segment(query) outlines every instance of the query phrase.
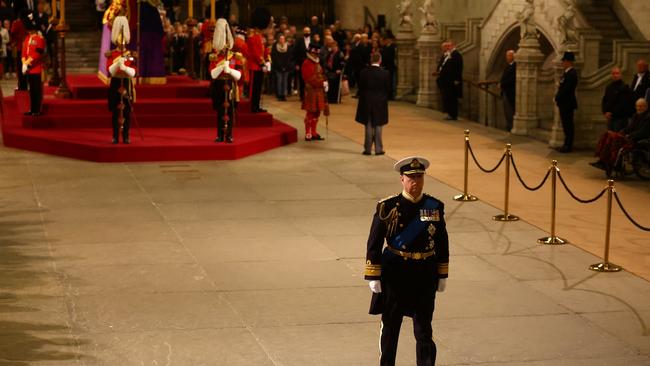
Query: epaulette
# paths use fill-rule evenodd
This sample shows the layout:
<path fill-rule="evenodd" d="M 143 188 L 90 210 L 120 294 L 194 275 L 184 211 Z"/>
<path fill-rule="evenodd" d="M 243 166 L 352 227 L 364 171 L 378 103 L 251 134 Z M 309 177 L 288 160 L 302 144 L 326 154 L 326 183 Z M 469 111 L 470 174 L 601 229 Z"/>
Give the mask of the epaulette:
<path fill-rule="evenodd" d="M 397 193 L 399 194 L 392 195 L 384 198 L 378 201 L 378 203 L 381 203 L 397 197 L 402 193 Z"/>
<path fill-rule="evenodd" d="M 426 193 L 423 193 L 423 196 L 434 200 L 437 202 L 442 204 L 442 201 L 439 200 L 435 197 L 430 194 Z"/>

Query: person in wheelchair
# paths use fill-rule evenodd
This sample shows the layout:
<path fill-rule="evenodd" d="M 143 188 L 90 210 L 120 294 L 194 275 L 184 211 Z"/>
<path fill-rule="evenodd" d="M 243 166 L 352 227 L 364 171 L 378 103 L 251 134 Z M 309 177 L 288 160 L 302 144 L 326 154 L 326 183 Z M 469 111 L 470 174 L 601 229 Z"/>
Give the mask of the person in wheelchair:
<path fill-rule="evenodd" d="M 650 114 L 648 111 L 648 103 L 643 97 L 635 102 L 636 113 L 628 125 L 619 132 L 609 131 L 602 135 L 597 145 L 595 156 L 600 160 L 589 164 L 595 167 L 607 171 L 609 174 L 613 169 L 617 159 L 618 153 L 621 148 L 628 149 L 634 149 L 637 144 L 641 141 L 650 138 Z"/>

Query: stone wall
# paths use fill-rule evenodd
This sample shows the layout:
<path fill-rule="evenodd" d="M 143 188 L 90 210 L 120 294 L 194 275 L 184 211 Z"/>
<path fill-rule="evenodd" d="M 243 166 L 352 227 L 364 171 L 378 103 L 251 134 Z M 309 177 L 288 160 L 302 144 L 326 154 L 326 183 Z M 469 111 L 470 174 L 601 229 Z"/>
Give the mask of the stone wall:
<path fill-rule="evenodd" d="M 364 7 L 367 7 L 375 18 L 380 14 L 386 15 L 387 23 L 387 27 L 396 31 L 399 22 L 397 7 L 399 0 L 335 0 L 335 7 L 337 16 L 342 22 L 344 28 L 357 28 L 362 25 L 364 17 Z M 445 23 L 450 23 L 465 22 L 467 18 L 483 18 L 488 14 L 499 0 L 436 0 L 436 11 L 439 21 Z M 421 13 L 416 9 L 422 5 L 423 0 L 413 0 L 412 9 L 414 16 L 414 30 L 416 35 L 420 35 L 420 25 Z"/>
<path fill-rule="evenodd" d="M 613 9 L 626 26 L 630 28 L 628 30 L 636 40 L 650 40 L 650 22 L 647 20 L 650 19 L 650 1 L 644 0 L 615 0 L 613 3 Z"/>

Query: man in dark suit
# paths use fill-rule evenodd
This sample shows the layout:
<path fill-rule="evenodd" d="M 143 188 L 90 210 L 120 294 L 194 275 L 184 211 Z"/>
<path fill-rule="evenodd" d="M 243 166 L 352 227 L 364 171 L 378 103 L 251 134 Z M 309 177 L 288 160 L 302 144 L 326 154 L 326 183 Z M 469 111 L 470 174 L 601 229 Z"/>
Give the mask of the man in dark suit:
<path fill-rule="evenodd" d="M 565 137 L 564 145 L 556 150 L 562 153 L 572 152 L 574 139 L 574 111 L 578 108 L 576 95 L 575 93 L 578 82 L 578 77 L 577 72 L 573 67 L 575 60 L 575 55 L 571 52 L 566 51 L 561 60 L 564 71 L 559 84 L 557 92 L 555 96 L 555 102 L 558 107 Z"/>
<path fill-rule="evenodd" d="M 642 59 L 637 61 L 637 73 L 634 77 L 632 82 L 631 87 L 634 92 L 635 98 L 633 99 L 637 100 L 645 97 L 647 91 L 650 87 L 650 74 L 648 71 L 648 63 Z"/>
<path fill-rule="evenodd" d="M 458 99 L 463 97 L 463 92 L 462 78 L 463 70 L 463 60 L 462 56 L 451 39 L 443 43 L 444 54 L 438 67 L 438 72 L 437 84 L 442 96 L 444 110 L 448 115 L 444 120 L 458 120 Z"/>
<path fill-rule="evenodd" d="M 300 100 L 303 101 L 304 95 L 305 83 L 301 75 L 301 67 L 305 60 L 307 56 L 307 51 L 311 42 L 311 29 L 308 27 L 303 27 L 303 36 L 301 39 L 297 39 L 294 45 L 294 56 L 296 73 L 299 83 L 299 90 Z"/>
<path fill-rule="evenodd" d="M 635 111 L 634 104 L 635 103 L 634 94 L 630 87 L 622 81 L 622 74 L 619 67 L 615 67 L 611 70 L 612 81 L 607 87 L 601 103 L 601 110 L 608 123 L 607 130 L 617 132 L 625 128 L 628 124 L 628 120 L 633 116 Z"/>
<path fill-rule="evenodd" d="M 390 73 L 391 89 L 389 95 L 389 99 L 394 99 L 394 92 L 396 87 L 395 82 L 396 78 L 395 77 L 397 69 L 396 60 L 396 47 L 395 40 L 394 36 L 389 29 L 386 36 L 384 45 L 381 50 L 382 58 L 382 66 Z"/>
<path fill-rule="evenodd" d="M 378 52 L 371 55 L 371 66 L 361 71 L 359 82 L 359 100 L 355 120 L 365 126 L 365 138 L 363 155 L 371 155 L 372 146 L 374 141 L 375 155 L 382 155 L 386 153 L 383 148 L 382 135 L 382 127 L 388 123 L 388 99 L 391 88 L 390 83 L 390 73 L 380 66 L 382 58 Z"/>
<path fill-rule="evenodd" d="M 515 111 L 516 93 L 516 69 L 515 54 L 514 50 L 508 50 L 506 53 L 506 60 L 507 64 L 504 70 L 499 83 L 503 100 L 504 113 L 508 131 L 512 130 Z"/>

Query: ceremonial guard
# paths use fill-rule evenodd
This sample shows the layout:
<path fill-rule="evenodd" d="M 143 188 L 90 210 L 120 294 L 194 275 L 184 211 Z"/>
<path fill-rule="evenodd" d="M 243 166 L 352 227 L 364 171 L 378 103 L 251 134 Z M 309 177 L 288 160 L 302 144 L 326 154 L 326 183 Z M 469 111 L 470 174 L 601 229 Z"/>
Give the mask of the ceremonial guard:
<path fill-rule="evenodd" d="M 251 103 L 251 109 L 252 113 L 267 112 L 260 107 L 262 87 L 265 67 L 268 68 L 263 37 L 263 32 L 270 26 L 272 17 L 267 8 L 256 8 L 252 15 L 252 23 L 253 29 L 252 33 L 247 40 L 248 54 L 247 64 L 250 71 L 250 90 L 249 94 Z"/>
<path fill-rule="evenodd" d="M 131 52 L 126 49 L 130 41 L 130 33 L 128 19 L 122 15 L 114 19 L 111 31 L 111 40 L 117 47 L 107 55 L 107 69 L 110 80 L 108 96 L 108 107 L 112 114 L 112 125 L 113 133 L 112 144 L 118 144 L 120 131 L 122 132 L 123 143 L 128 144 L 130 143 L 129 133 L 131 121 L 132 104 L 135 100 L 135 92 L 132 80 L 136 73 L 135 61 Z"/>
<path fill-rule="evenodd" d="M 324 140 L 317 132 L 317 125 L 321 111 L 325 116 L 329 116 L 329 106 L 327 102 L 326 95 L 328 88 L 328 83 L 321 66 L 319 57 L 321 48 L 317 43 L 311 43 L 308 48 L 308 54 L 301 67 L 301 72 L 305 85 L 305 90 L 302 105 L 302 109 L 306 111 L 306 115 L 304 120 L 305 126 L 305 141 Z"/>
<path fill-rule="evenodd" d="M 245 28 L 239 26 L 235 32 L 235 37 L 234 41 L 233 52 L 235 52 L 235 55 L 239 54 L 242 75 L 238 82 L 239 94 L 240 100 L 244 91 L 249 82 L 249 75 L 247 61 L 249 57 L 248 48 L 246 42 L 246 36 L 247 32 Z"/>
<path fill-rule="evenodd" d="M 381 314 L 380 352 L 380 366 L 395 365 L 398 341 L 403 315 L 413 318 L 414 333 L 416 340 L 416 357 L 418 366 L 431 366 L 435 364 L 436 354 L 436 346 L 432 338 L 432 320 L 434 309 L 436 292 L 444 291 L 448 274 L 449 251 L 443 203 L 435 198 L 423 192 L 424 174 L 429 165 L 428 161 L 421 157 L 408 157 L 397 162 L 393 168 L 400 173 L 403 190 L 400 194 L 381 200 L 378 204 L 372 222 L 367 247 L 365 277 L 373 294 L 369 314 Z"/>
<path fill-rule="evenodd" d="M 437 70 L 438 76 L 436 81 L 442 97 L 444 110 L 448 115 L 445 120 L 458 120 L 458 99 L 463 97 L 463 58 L 459 51 L 457 50 L 453 41 L 449 40 L 442 44 L 446 50 L 441 59 Z"/>
<path fill-rule="evenodd" d="M 576 95 L 576 90 L 578 82 L 578 75 L 573 66 L 575 59 L 574 53 L 568 51 L 563 54 L 561 62 L 564 69 L 555 98 L 555 102 L 558 107 L 565 138 L 564 145 L 556 150 L 562 153 L 568 153 L 572 151 L 574 139 L 574 112 L 578 107 Z"/>
<path fill-rule="evenodd" d="M 217 111 L 217 137 L 215 142 L 224 142 L 233 143 L 232 131 L 235 120 L 237 104 L 239 100 L 238 82 L 241 78 L 241 54 L 236 54 L 232 52 L 234 41 L 228 22 L 223 18 L 217 20 L 214 31 L 212 47 L 214 52 L 210 55 L 210 65 L 209 69 L 212 80 L 210 93 L 212 99 L 213 109 Z"/>
<path fill-rule="evenodd" d="M 30 111 L 26 112 L 25 115 L 38 116 L 41 114 L 41 107 L 43 95 L 41 75 L 43 71 L 43 59 L 46 47 L 45 41 L 38 31 L 38 26 L 33 12 L 29 12 L 26 16 L 24 20 L 25 27 L 28 33 L 23 42 L 21 55 L 22 67 L 22 73 L 26 75 L 30 99 Z"/>

